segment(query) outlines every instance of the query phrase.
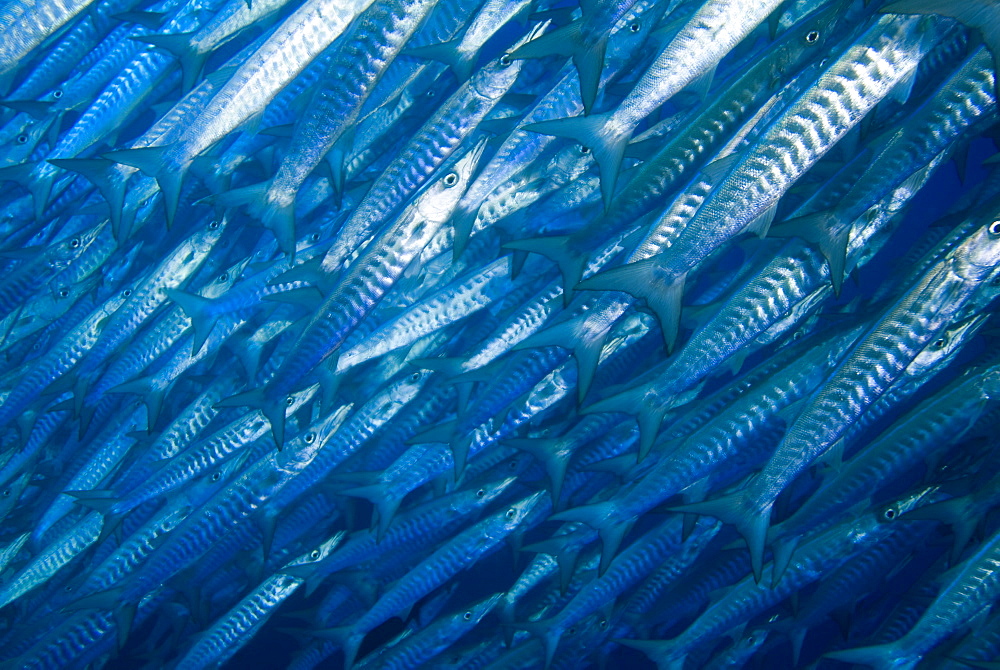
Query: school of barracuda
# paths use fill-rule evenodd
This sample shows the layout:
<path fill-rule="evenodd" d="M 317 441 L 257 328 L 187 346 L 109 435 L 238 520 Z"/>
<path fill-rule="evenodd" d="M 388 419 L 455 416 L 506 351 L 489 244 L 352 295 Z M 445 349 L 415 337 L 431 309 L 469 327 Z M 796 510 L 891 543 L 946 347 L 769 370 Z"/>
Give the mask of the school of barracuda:
<path fill-rule="evenodd" d="M 1000 356 L 994 312 L 1000 285 L 1000 169 L 994 167 L 1000 40 L 999 0 L 100 0 L 5 0 L 0 18 L 0 668 L 513 668 L 963 668 L 996 667 L 1000 640 L 1000 520 L 989 513 L 1000 501 Z"/>

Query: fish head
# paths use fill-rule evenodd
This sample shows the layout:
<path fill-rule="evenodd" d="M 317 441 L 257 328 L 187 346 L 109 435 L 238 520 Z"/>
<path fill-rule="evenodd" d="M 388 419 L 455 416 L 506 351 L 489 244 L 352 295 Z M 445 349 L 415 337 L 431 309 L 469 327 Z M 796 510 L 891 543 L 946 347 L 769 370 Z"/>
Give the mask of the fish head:
<path fill-rule="evenodd" d="M 484 507 L 496 500 L 517 480 L 517 477 L 509 477 L 502 480 L 483 484 L 474 489 L 469 489 L 468 493 L 473 499 L 475 507 Z"/>
<path fill-rule="evenodd" d="M 648 40 L 652 40 L 649 46 L 650 51 L 659 51 L 664 48 L 672 35 L 670 30 L 662 30 L 661 20 L 668 8 L 663 2 L 636 2 L 629 10 L 615 25 L 609 36 L 605 60 L 610 64 L 631 60 Z"/>
<path fill-rule="evenodd" d="M 984 281 L 997 270 L 1000 265 L 1000 208 L 990 208 L 992 214 L 983 219 L 983 223 L 951 253 L 951 266 L 953 271 L 963 279 L 973 281 Z"/>
<path fill-rule="evenodd" d="M 589 149 L 577 143 L 561 148 L 550 161 L 545 170 L 544 175 L 545 180 L 550 180 L 557 184 L 565 184 L 583 175 L 592 164 L 592 160 Z"/>
<path fill-rule="evenodd" d="M 417 212 L 427 220 L 434 222 L 444 222 L 450 217 L 470 183 L 485 149 L 486 141 L 484 137 L 472 149 L 452 164 L 447 171 L 442 170 L 443 174 L 420 195 L 415 205 Z"/>
<path fill-rule="evenodd" d="M 290 443 L 285 449 L 275 454 L 276 466 L 288 472 L 297 472 L 310 463 L 334 434 L 338 431 L 353 407 L 353 403 L 349 403 L 338 408 L 310 426 Z"/>
<path fill-rule="evenodd" d="M 396 383 L 391 392 L 393 402 L 404 405 L 410 402 L 422 388 L 433 372 L 428 370 L 411 370 Z"/>
<path fill-rule="evenodd" d="M 921 376 L 946 365 L 977 332 L 986 321 L 989 315 L 981 314 L 964 320 L 956 324 L 948 326 L 938 333 L 918 354 L 906 369 L 906 375 Z"/>
<path fill-rule="evenodd" d="M 202 291 L 203 297 L 210 298 L 215 298 L 220 296 L 230 289 L 233 285 L 242 275 L 244 269 L 248 262 L 249 258 L 245 258 L 230 266 L 217 275 Z"/>
<path fill-rule="evenodd" d="M 12 166 L 31 160 L 32 154 L 46 136 L 55 118 L 38 120 L 26 114 L 21 114 L 0 131 L 0 166 Z"/>
<path fill-rule="evenodd" d="M 547 497 L 548 491 L 538 491 L 513 504 L 500 513 L 504 519 L 504 527 L 508 530 L 512 530 L 522 523 L 528 515 L 538 504 L 542 499 Z"/>
<path fill-rule="evenodd" d="M 211 219 L 206 225 L 204 229 L 196 233 L 192 238 L 192 245 L 197 254 L 207 254 L 220 238 L 226 227 L 227 219 L 224 215 L 223 217 L 216 219 Z"/>
<path fill-rule="evenodd" d="M 478 95 L 488 100 L 499 100 L 507 93 L 519 74 L 524 61 L 512 58 L 511 53 L 523 45 L 539 36 L 548 26 L 552 22 L 546 21 L 536 26 L 510 49 L 482 67 L 475 73 L 469 82 L 470 89 Z"/>
<path fill-rule="evenodd" d="M 49 265 L 58 269 L 64 269 L 84 253 L 98 237 L 108 224 L 107 220 L 54 244 L 47 252 Z"/>
<path fill-rule="evenodd" d="M 504 594 L 502 593 L 496 593 L 475 603 L 459 615 L 461 621 L 470 626 L 474 626 L 494 608 L 499 602 Z"/>
<path fill-rule="evenodd" d="M 938 499 L 935 494 L 940 490 L 940 485 L 921 486 L 902 495 L 894 501 L 876 508 L 874 512 L 877 522 L 881 524 L 889 524 L 895 522 L 909 512 L 923 505 L 931 503 Z"/>
<path fill-rule="evenodd" d="M 845 0 L 840 0 L 812 12 L 798 21 L 779 37 L 776 44 L 770 75 L 775 81 L 775 85 L 782 85 L 794 71 L 806 63 L 822 58 L 826 52 L 825 47 L 836 30 L 839 19 L 843 16 Z"/>
<path fill-rule="evenodd" d="M 321 562 L 327 557 L 340 545 L 347 533 L 346 531 L 341 530 L 325 541 L 321 545 L 298 557 L 289 562 L 285 567 L 307 565 Z"/>

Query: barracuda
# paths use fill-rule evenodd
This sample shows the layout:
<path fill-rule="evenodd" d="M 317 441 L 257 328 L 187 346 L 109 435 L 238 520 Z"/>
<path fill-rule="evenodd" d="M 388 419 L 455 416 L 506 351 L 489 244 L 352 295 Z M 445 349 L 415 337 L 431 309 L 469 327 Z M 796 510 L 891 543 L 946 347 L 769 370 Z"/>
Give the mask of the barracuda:
<path fill-rule="evenodd" d="M 354 326 L 382 297 L 413 257 L 420 252 L 433 235 L 446 221 L 467 186 L 483 149 L 482 143 L 456 163 L 454 172 L 449 172 L 399 216 L 396 223 L 371 243 L 366 254 L 356 261 L 341 280 L 339 287 L 326 301 L 298 339 L 293 356 L 283 362 L 272 385 L 263 392 L 252 392 L 233 399 L 232 403 L 255 402 L 269 419 L 276 442 L 282 444 L 284 437 L 284 419 L 275 408 L 275 398 L 282 399 L 293 389 L 301 385 L 303 379 L 324 359 L 334 353 Z"/>
<path fill-rule="evenodd" d="M 250 212 L 261 219 L 266 227 L 273 231 L 283 252 L 294 254 L 294 211 L 295 195 L 308 175 L 355 122 L 368 95 L 397 55 L 436 4 L 436 0 L 377 0 L 358 16 L 345 36 L 321 79 L 322 85 L 314 91 L 304 118 L 297 124 L 288 151 L 272 180 L 262 185 L 246 187 L 217 199 L 224 204 L 248 204 Z"/>
<path fill-rule="evenodd" d="M 838 5 L 820 10 L 787 31 L 759 57 L 754 65 L 725 84 L 716 98 L 685 120 L 684 129 L 663 145 L 634 171 L 625 186 L 614 197 L 604 214 L 554 245 L 541 242 L 533 249 L 521 242 L 518 247 L 550 254 L 563 270 L 566 287 L 576 286 L 581 278 L 576 268 L 581 263 L 572 256 L 585 256 L 595 239 L 648 212 L 686 176 L 703 165 L 722 158 L 716 154 L 748 121 L 752 123 L 763 107 L 795 77 L 796 73 L 822 54 L 836 28 Z M 784 98 L 790 98 L 794 90 L 781 92 Z"/>
<path fill-rule="evenodd" d="M 999 4 L 986 0 L 582 0 L 530 3 L 519 0 L 107 0 L 62 7 L 8 0 L 0 16 L 0 187 L 0 668 L 179 666 L 527 669 L 634 665 L 636 645 L 664 668 L 809 667 L 833 660 L 950 667 L 994 658 L 997 648 L 990 565 L 1000 487 L 997 464 L 997 216 L 1000 170 L 994 164 Z"/>
<path fill-rule="evenodd" d="M 181 181 L 196 157 L 228 133 L 259 115 L 278 92 L 314 58 L 340 35 L 354 17 L 371 4 L 371 0 L 357 0 L 347 3 L 334 3 L 327 0 L 309 0 L 288 17 L 250 59 L 237 69 L 198 116 L 190 121 L 180 139 L 175 143 L 165 147 L 114 153 L 114 159 L 140 169 L 156 178 L 164 197 L 169 222 L 175 218 L 181 189 Z"/>
<path fill-rule="evenodd" d="M 747 540 L 758 577 L 762 566 L 764 546 L 772 506 L 779 493 L 803 470 L 837 441 L 852 423 L 870 407 L 934 337 L 964 310 L 984 283 L 989 280 L 1000 260 L 1000 227 L 991 211 L 978 217 L 980 225 L 888 310 L 827 381 L 809 401 L 789 428 L 784 440 L 761 473 L 744 492 L 730 497 L 691 506 L 692 510 L 714 514 L 737 526 Z"/>
<path fill-rule="evenodd" d="M 533 130 L 571 137 L 592 149 L 601 169 L 601 185 L 605 206 L 610 206 L 626 145 L 640 122 L 695 79 L 713 72 L 720 59 L 770 15 L 781 4 L 775 0 L 760 2 L 746 2 L 742 0 L 711 0 L 705 2 L 664 49 L 627 96 L 612 112 L 576 119 L 557 120 L 533 125 Z"/>

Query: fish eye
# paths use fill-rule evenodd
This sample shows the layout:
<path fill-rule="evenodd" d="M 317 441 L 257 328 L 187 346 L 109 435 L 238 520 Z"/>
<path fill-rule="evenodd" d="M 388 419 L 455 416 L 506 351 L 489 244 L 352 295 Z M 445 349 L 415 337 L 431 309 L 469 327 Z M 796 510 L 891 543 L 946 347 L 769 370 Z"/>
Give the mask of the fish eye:
<path fill-rule="evenodd" d="M 59 297 L 64 298 L 68 297 L 70 292 L 67 288 L 60 288 L 58 292 Z"/>
<path fill-rule="evenodd" d="M 754 636 L 750 634 L 747 638 L 747 642 L 752 645 L 755 644 L 756 640 Z"/>
<path fill-rule="evenodd" d="M 224 282 L 228 281 L 229 277 L 228 273 L 223 273 L 219 276 L 218 281 L 220 282 Z"/>
<path fill-rule="evenodd" d="M 946 340 L 943 338 L 941 338 L 936 341 L 933 344 L 934 349 L 940 350 L 940 349 L 944 348 L 946 344 Z"/>
<path fill-rule="evenodd" d="M 310 236 L 310 240 L 313 242 L 318 242 L 320 239 L 320 235 L 318 232 L 314 233 Z"/>
<path fill-rule="evenodd" d="M 996 220 L 989 225 L 988 230 L 989 234 L 995 236 L 1000 236 L 1000 220 Z"/>
<path fill-rule="evenodd" d="M 434 90 L 427 90 L 425 94 L 427 98 L 432 98 L 436 96 L 436 94 Z"/>
<path fill-rule="evenodd" d="M 304 440 L 306 444 L 311 444 L 315 441 L 316 437 L 316 435 L 314 432 L 310 432 L 305 435 Z"/>
<path fill-rule="evenodd" d="M 485 495 L 485 490 L 483 489 L 479 489 L 476 493 L 476 497 L 482 499 Z"/>
<path fill-rule="evenodd" d="M 6 498 L 6 497 L 10 497 L 11 493 L 11 489 L 8 488 L 3 491 L 2 495 Z"/>
<path fill-rule="evenodd" d="M 817 42 L 820 36 L 819 31 L 814 30 L 807 33 L 805 37 L 806 42 L 810 44 Z"/>
<path fill-rule="evenodd" d="M 286 399 L 286 405 L 291 407 L 294 403 L 294 397 L 289 395 Z"/>
<path fill-rule="evenodd" d="M 602 630 L 607 630 L 609 625 L 607 620 L 602 618 L 599 622 L 599 628 Z"/>
<path fill-rule="evenodd" d="M 81 239 L 77 237 L 72 239 L 69 243 L 69 247 L 72 249 L 76 249 L 80 247 L 81 243 Z"/>
<path fill-rule="evenodd" d="M 125 289 L 122 294 L 125 298 L 131 297 L 132 293 L 131 289 Z"/>
<path fill-rule="evenodd" d="M 516 459 L 511 459 L 509 463 L 509 468 L 512 470 L 516 469 L 518 465 L 518 460 Z"/>
<path fill-rule="evenodd" d="M 215 230 L 219 227 L 219 223 L 217 220 L 213 220 L 208 224 L 208 228 L 211 230 Z"/>
<path fill-rule="evenodd" d="M 579 150 L 582 155 L 586 155 L 591 153 L 591 149 L 587 146 L 581 145 L 579 149 Z"/>
<path fill-rule="evenodd" d="M 513 508 L 509 508 L 511 509 L 508 509 L 505 515 L 508 520 L 510 520 L 514 519 L 516 515 L 516 510 Z"/>
<path fill-rule="evenodd" d="M 567 628 L 567 633 L 572 636 L 576 634 L 577 630 L 575 626 L 571 626 L 568 630 Z"/>
<path fill-rule="evenodd" d="M 53 99 L 59 99 L 64 96 L 63 95 L 63 91 L 60 89 L 55 89 L 52 94 Z"/>
<path fill-rule="evenodd" d="M 466 621 L 470 621 L 473 617 L 473 613 L 470 611 L 466 611 L 463 615 L 463 619 Z"/>
<path fill-rule="evenodd" d="M 893 507 L 889 507 L 884 510 L 882 516 L 887 521 L 891 521 L 895 519 L 897 515 L 897 510 Z"/>
<path fill-rule="evenodd" d="M 221 478 L 221 473 L 217 471 L 217 472 L 212 473 L 211 477 L 211 481 L 214 482 L 218 482 Z"/>
<path fill-rule="evenodd" d="M 455 186 L 458 182 L 459 179 L 456 173 L 453 172 L 446 175 L 443 180 L 444 185 L 449 188 Z"/>
<path fill-rule="evenodd" d="M 22 145 L 27 143 L 29 138 L 26 134 L 21 134 L 16 137 L 16 140 L 17 144 L 21 144 Z"/>
<path fill-rule="evenodd" d="M 635 23 L 630 24 L 629 28 L 630 32 L 635 33 L 636 33 L 640 31 L 641 27 L 640 23 L 637 22 L 633 22 Z"/>
<path fill-rule="evenodd" d="M 64 587 L 64 591 L 68 593 L 70 593 L 73 591 L 73 587 L 71 585 L 67 585 Z"/>
<path fill-rule="evenodd" d="M 510 65 L 512 61 L 509 54 L 504 53 L 499 59 L 499 64 L 504 67 L 506 67 Z"/>
<path fill-rule="evenodd" d="M 415 382 L 419 380 L 420 376 L 420 372 L 416 372 L 412 374 L 411 374 L 409 378 L 410 382 Z"/>
<path fill-rule="evenodd" d="M 318 549 L 314 549 L 314 550 L 310 552 L 309 557 L 310 559 L 315 560 L 319 558 L 320 556 L 320 552 Z"/>

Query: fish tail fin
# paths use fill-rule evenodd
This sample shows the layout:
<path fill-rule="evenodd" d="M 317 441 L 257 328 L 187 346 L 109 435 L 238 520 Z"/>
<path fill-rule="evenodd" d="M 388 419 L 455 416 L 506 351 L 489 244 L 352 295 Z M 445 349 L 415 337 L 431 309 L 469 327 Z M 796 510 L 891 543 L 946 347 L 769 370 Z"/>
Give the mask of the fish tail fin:
<path fill-rule="evenodd" d="M 529 252 L 544 256 L 557 264 L 563 277 L 563 292 L 564 304 L 568 304 L 572 296 L 574 287 L 578 284 L 587 265 L 587 256 L 579 251 L 572 242 L 571 236 L 565 235 L 551 236 L 510 241 L 502 245 L 504 249 Z"/>
<path fill-rule="evenodd" d="M 451 443 L 457 423 L 457 420 L 448 420 L 412 436 L 406 440 L 406 444 L 443 443 Z"/>
<path fill-rule="evenodd" d="M 176 216 L 181 194 L 183 178 L 186 172 L 186 168 L 180 169 L 168 164 L 164 159 L 172 147 L 169 145 L 157 146 L 118 150 L 106 153 L 104 157 L 110 160 L 133 167 L 156 180 L 162 193 L 166 210 L 168 227 L 170 227 Z"/>
<path fill-rule="evenodd" d="M 122 502 L 114 491 L 108 490 L 83 490 L 79 491 L 64 491 L 65 494 L 74 498 L 76 503 L 104 515 L 104 520 L 98 542 L 102 542 L 113 534 L 119 527 L 124 515 L 128 510 L 121 511 Z"/>
<path fill-rule="evenodd" d="M 193 342 L 192 355 L 196 355 L 201 349 L 208 338 L 219 317 L 213 310 L 214 300 L 180 290 L 167 288 L 166 293 L 171 300 L 178 304 L 191 321 L 193 333 L 192 342 Z"/>
<path fill-rule="evenodd" d="M 835 293 L 839 296 L 845 276 L 847 250 L 851 228 L 850 222 L 843 221 L 836 210 L 815 213 L 791 219 L 769 229 L 769 234 L 776 237 L 786 237 L 797 236 L 817 246 L 828 262 L 830 277 Z"/>
<path fill-rule="evenodd" d="M 127 237 L 128 230 L 124 230 L 122 226 L 125 196 L 125 189 L 124 184 L 120 179 L 115 179 L 114 162 L 103 158 L 72 158 L 68 159 L 48 159 L 49 163 L 57 167 L 75 172 L 83 176 L 95 186 L 108 203 L 113 233 L 116 240 L 121 241 Z"/>
<path fill-rule="evenodd" d="M 572 58 L 579 75 L 581 98 L 584 108 L 585 114 L 590 114 L 597 96 L 603 63 L 608 41 L 608 35 L 603 33 L 595 39 L 591 36 L 585 36 L 581 29 L 582 21 L 577 21 L 540 36 L 516 49 L 511 55 L 512 58 L 539 58 L 554 55 L 559 55 Z"/>
<path fill-rule="evenodd" d="M 172 386 L 172 383 L 162 384 L 154 377 L 150 375 L 137 378 L 112 387 L 108 392 L 117 393 L 133 393 L 142 396 L 144 404 L 146 405 L 148 425 L 152 429 L 156 424 L 161 412 L 165 396 Z"/>
<path fill-rule="evenodd" d="M 380 483 L 346 489 L 339 492 L 344 495 L 363 498 L 369 500 L 375 508 L 377 513 L 376 538 L 377 542 L 381 542 L 385 535 L 393 518 L 401 502 L 401 498 L 391 495 L 384 485 Z"/>
<path fill-rule="evenodd" d="M 584 312 L 578 316 L 556 324 L 533 334 L 515 346 L 513 350 L 520 350 L 546 346 L 560 346 L 571 350 L 577 364 L 578 372 L 577 388 L 578 392 L 578 400 L 581 404 L 592 383 L 610 327 L 610 324 L 588 324 L 588 317 L 593 315 Z"/>
<path fill-rule="evenodd" d="M 526 125 L 523 129 L 535 132 L 569 138 L 578 142 L 590 149 L 599 166 L 602 192 L 605 209 L 610 207 L 624 153 L 632 134 L 632 129 L 618 130 L 609 122 L 611 118 L 610 112 L 588 116 L 546 120 Z"/>
<path fill-rule="evenodd" d="M 42 101 L 28 100 L 3 100 L 0 104 L 4 107 L 32 116 L 35 120 L 44 121 L 55 103 Z"/>
<path fill-rule="evenodd" d="M 150 34 L 129 38 L 136 41 L 149 44 L 168 52 L 177 58 L 182 70 L 182 91 L 186 92 L 191 90 L 198 79 L 210 54 L 196 51 L 191 44 L 191 39 L 195 32 L 187 32 L 185 33 L 161 34 Z"/>
<path fill-rule="evenodd" d="M 441 62 L 448 66 L 453 72 L 459 82 L 465 82 L 470 78 L 478 54 L 467 54 L 457 50 L 461 43 L 461 38 L 449 41 L 417 47 L 407 48 L 403 53 L 410 56 Z"/>
<path fill-rule="evenodd" d="M 522 451 L 526 451 L 543 464 L 549 477 L 554 510 L 559 508 L 559 502 L 567 468 L 572 452 L 566 448 L 566 441 L 560 438 L 524 438 L 520 439 L 508 439 L 504 441 L 506 445 Z"/>
<path fill-rule="evenodd" d="M 276 239 L 280 250 L 289 256 L 289 262 L 294 263 L 296 244 L 294 208 L 295 201 L 294 196 L 287 202 L 276 202 L 269 199 L 265 205 L 262 217 L 263 225 L 272 232 Z"/>
<path fill-rule="evenodd" d="M 344 666 L 345 670 L 349 670 L 354 664 L 362 641 L 364 636 L 356 632 L 352 626 L 338 627 L 314 630 L 309 632 L 314 636 L 330 640 L 339 644 L 344 654 Z"/>
<path fill-rule="evenodd" d="M 741 491 L 734 494 L 714 499 L 670 508 L 674 511 L 712 516 L 723 522 L 734 526 L 743 536 L 749 548 L 755 580 L 760 584 L 763 568 L 763 559 L 767 533 L 769 526 L 770 506 L 763 509 L 750 505 L 746 493 Z"/>
<path fill-rule="evenodd" d="M 597 531 L 602 541 L 602 552 L 599 572 L 602 576 L 618 552 L 624 538 L 633 525 L 634 520 L 621 520 L 613 502 L 605 501 L 582 506 L 561 512 L 552 516 L 551 520 L 562 521 L 574 521 L 584 523 Z"/>
<path fill-rule="evenodd" d="M 449 443 L 453 458 L 455 481 L 460 481 L 468 460 L 469 454 L 472 444 L 472 438 L 470 434 L 453 435 Z"/>
<path fill-rule="evenodd" d="M 290 255 L 294 262 L 295 242 L 294 209 L 295 197 L 288 198 L 276 197 L 274 181 L 270 180 L 216 194 L 203 198 L 201 202 L 209 202 L 226 207 L 244 207 L 249 214 L 261 221 L 263 225 L 273 233 L 282 252 Z"/>
<path fill-rule="evenodd" d="M 279 450 L 283 447 L 285 427 L 285 403 L 275 402 L 268 398 L 263 389 L 254 389 L 225 398 L 215 403 L 215 407 L 249 407 L 259 410 L 269 421 L 272 429 L 272 433 Z"/>
<path fill-rule="evenodd" d="M 566 595 L 577 566 L 579 555 L 582 547 L 572 545 L 570 535 L 564 535 L 547 539 L 521 548 L 522 551 L 527 551 L 546 554 L 555 558 L 558 564 L 560 580 L 560 592 Z"/>
<path fill-rule="evenodd" d="M 663 398 L 657 393 L 653 383 L 647 383 L 626 390 L 598 401 L 587 406 L 581 410 L 582 414 L 609 412 L 619 412 L 635 416 L 640 430 L 640 437 L 638 451 L 638 460 L 642 461 L 651 450 L 664 418 L 672 406 L 672 402 L 668 398 Z"/>
<path fill-rule="evenodd" d="M 522 629 L 536 637 L 543 643 L 545 650 L 545 659 L 544 668 L 548 670 L 551 666 L 561 636 L 561 632 L 553 626 L 551 621 L 547 620 L 519 622 L 513 624 L 514 628 Z"/>
<path fill-rule="evenodd" d="M 681 302 L 687 273 L 674 271 L 665 267 L 659 258 L 653 257 L 623 265 L 600 272 L 578 283 L 575 288 L 585 290 L 622 291 L 645 301 L 658 319 L 668 352 L 674 349 L 680 325 Z"/>
<path fill-rule="evenodd" d="M 772 577 L 772 588 L 776 588 L 789 565 L 796 549 L 800 538 L 798 536 L 789 538 L 783 538 L 772 543 L 773 566 Z"/>

